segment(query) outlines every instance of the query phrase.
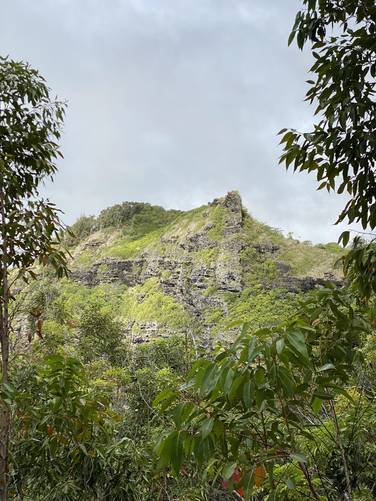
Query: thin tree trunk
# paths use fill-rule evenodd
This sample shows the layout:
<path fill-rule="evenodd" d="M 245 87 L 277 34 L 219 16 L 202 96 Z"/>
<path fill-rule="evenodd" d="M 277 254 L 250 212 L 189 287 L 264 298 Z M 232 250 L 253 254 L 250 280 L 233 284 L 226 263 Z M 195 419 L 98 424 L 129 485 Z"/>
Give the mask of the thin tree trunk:
<path fill-rule="evenodd" d="M 9 343 L 9 302 L 8 269 L 8 254 L 5 230 L 6 221 L 5 214 L 5 197 L 2 187 L 0 187 L 0 215 L 2 256 L 0 262 L 1 268 L 0 286 L 1 284 L 0 325 L 1 366 L 1 374 L 2 378 L 1 385 L 1 390 L 4 391 L 4 387 L 8 382 Z M 10 426 L 10 410 L 4 401 L 0 401 L 0 501 L 8 501 L 9 468 L 8 461 Z"/>
<path fill-rule="evenodd" d="M 306 479 L 310 490 L 312 494 L 314 499 L 318 501 L 320 500 L 320 498 L 316 491 L 312 482 L 310 474 L 308 469 L 306 465 L 305 464 L 300 462 L 299 465 Z"/>
<path fill-rule="evenodd" d="M 7 501 L 8 497 L 7 493 L 8 489 L 9 472 L 8 463 L 9 436 L 10 434 L 10 411 L 8 406 L 1 400 L 0 407 L 0 501 Z M 5 385 L 3 384 L 7 382 L 9 347 L 8 334 L 6 320 L 6 315 L 3 314 L 1 330 L 2 382 L 2 391 Z"/>
<path fill-rule="evenodd" d="M 332 400 L 330 402 L 330 407 L 335 426 L 336 432 L 337 444 L 340 450 L 341 456 L 343 461 L 346 483 L 346 500 L 351 501 L 352 499 L 352 493 L 350 475 L 349 471 L 349 467 L 345 451 L 342 443 L 340 431 L 336 412 L 334 404 Z"/>

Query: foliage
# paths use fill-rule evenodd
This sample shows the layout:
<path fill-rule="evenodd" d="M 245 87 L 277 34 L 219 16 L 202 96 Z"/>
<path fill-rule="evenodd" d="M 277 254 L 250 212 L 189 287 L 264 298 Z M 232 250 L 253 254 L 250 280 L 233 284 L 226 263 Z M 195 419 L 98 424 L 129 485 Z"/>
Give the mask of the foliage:
<path fill-rule="evenodd" d="M 79 338 L 78 347 L 83 356 L 86 361 L 103 357 L 107 358 L 111 362 L 116 365 L 122 365 L 127 358 L 127 350 L 123 343 L 123 331 L 121 323 L 113 319 L 111 312 L 104 312 L 100 310 L 100 305 L 95 303 L 89 303 L 82 311 L 79 322 Z"/>
<path fill-rule="evenodd" d="M 241 238 L 241 264 L 247 286 L 240 294 L 222 292 L 211 282 L 201 295 L 209 306 L 204 319 L 213 323 L 213 333 L 230 329 L 224 344 L 198 361 L 194 338 L 170 333 L 200 327 L 186 310 L 160 287 L 172 276 L 170 268 L 140 285 L 128 288 L 113 284 L 89 288 L 64 279 L 56 284 L 47 272 L 40 284 L 30 284 L 14 303 L 12 313 L 28 320 L 28 330 L 40 333 L 12 366 L 11 385 L 4 385 L 3 397 L 16 417 L 14 422 L 11 497 L 24 500 L 87 499 L 143 501 L 231 499 L 238 497 L 270 500 L 337 499 L 365 500 L 375 497 L 375 367 L 374 314 L 375 271 L 374 244 L 356 240 L 347 254 L 336 244 L 318 245 L 284 238 L 279 231 L 257 222 L 244 213 Z M 376 113 L 373 92 L 376 71 L 374 38 L 375 8 L 372 2 L 303 0 L 306 9 L 298 14 L 290 41 L 296 36 L 300 49 L 311 40 L 315 59 L 307 100 L 317 102 L 320 121 L 309 134 L 283 130 L 285 166 L 315 172 L 322 188 L 350 194 L 350 200 L 339 218 L 375 227 L 374 179 L 375 151 L 373 137 Z M 229 258 L 222 246 L 227 213 L 221 203 L 182 213 L 141 203 L 123 203 L 102 211 L 98 217 L 80 217 L 64 240 L 71 247 L 89 239 L 77 248 L 79 267 L 107 256 L 127 259 L 147 250 L 154 257 L 180 258 L 187 252 L 182 242 L 207 230 L 208 246 L 193 252 L 182 279 L 188 281 L 195 268 Z M 282 287 L 285 274 L 321 276 L 341 257 L 346 279 L 345 287 L 321 289 L 306 297 L 286 294 Z M 34 258 L 20 264 L 29 267 L 37 256 L 63 270 L 66 258 L 60 254 L 57 213 L 52 205 L 35 225 L 43 237 Z M 27 196 L 14 215 L 14 221 L 26 220 L 19 227 L 29 239 L 33 214 L 46 208 Z M 34 189 L 45 175 L 53 174 L 57 145 L 47 141 L 50 160 L 35 178 Z M 9 154 L 5 159 L 23 182 L 29 176 Z M 52 136 L 59 137 L 58 105 L 51 107 Z M 141 335 L 146 324 L 154 325 L 159 338 L 148 340 Z M 155 441 L 159 468 L 155 470 L 151 450 Z M 98 278 L 107 276 L 105 263 L 98 268 Z M 234 330 L 243 324 L 242 334 L 233 340 Z M 19 135 L 14 140 L 15 152 L 21 143 Z M 349 236 L 345 232 L 341 240 L 346 244 Z M 43 248 L 45 236 L 49 259 Z"/>
<path fill-rule="evenodd" d="M 58 295 L 50 305 L 46 313 L 59 322 L 73 327 L 78 326 L 81 314 L 85 307 L 96 306 L 101 313 L 106 314 L 111 313 L 114 318 L 121 303 L 121 296 L 124 288 L 120 287 L 116 287 L 111 284 L 101 284 L 95 287 L 90 288 L 72 281 L 64 279 L 57 284 L 58 290 Z"/>
<path fill-rule="evenodd" d="M 333 269 L 335 263 L 344 251 L 340 246 L 334 243 L 313 245 L 309 242 L 301 242 L 295 239 L 284 237 L 281 232 L 258 221 L 246 214 L 243 221 L 244 240 L 246 244 L 241 254 L 243 267 L 248 275 L 248 280 L 255 280 L 270 281 L 278 275 L 278 263 L 283 263 L 292 274 L 299 277 L 308 276 L 321 276 L 330 270 L 339 276 L 340 272 Z M 256 246 L 262 249 L 262 252 L 256 250 Z"/>
<path fill-rule="evenodd" d="M 161 207 L 139 202 L 123 202 L 122 204 L 118 204 L 103 210 L 98 217 L 90 216 L 89 217 L 83 216 L 79 218 L 75 224 L 71 226 L 71 230 L 75 235 L 78 241 L 86 237 L 95 231 L 110 228 L 121 228 L 125 234 L 133 239 L 137 239 L 168 224 L 176 219 L 179 215 L 181 211 L 173 210 L 167 211 Z"/>
<path fill-rule="evenodd" d="M 146 343 L 141 344 L 134 353 L 132 362 L 135 368 L 143 368 L 148 367 L 157 370 L 165 368 L 172 368 L 176 373 L 183 374 L 190 368 L 190 364 L 193 356 L 191 342 L 186 336 L 180 335 L 171 335 L 164 338 L 155 338 Z"/>
<path fill-rule="evenodd" d="M 60 131 L 64 114 L 64 104 L 52 101 L 44 80 L 37 71 L 26 64 L 0 57 L 0 157 L 1 203 L 2 219 L 1 223 L 2 265 L 31 273 L 30 268 L 38 258 L 42 264 L 48 262 L 57 268 L 60 274 L 64 273 L 66 261 L 65 257 L 58 244 L 58 239 L 61 226 L 58 215 L 59 212 L 52 203 L 37 198 L 39 184 L 45 177 L 53 175 L 56 171 L 55 161 L 61 154 L 55 141 L 60 138 Z"/>
<path fill-rule="evenodd" d="M 115 205 L 104 210 L 100 214 L 98 219 L 99 225 L 102 228 L 110 227 L 111 226 L 120 227 L 128 223 L 128 224 L 132 222 L 132 218 L 141 211 L 145 204 L 139 203 L 129 203 L 125 202 L 125 203 Z"/>
<path fill-rule="evenodd" d="M 347 279 L 349 283 L 355 290 L 360 291 L 362 298 L 367 301 L 376 293 L 376 254 L 375 239 L 370 242 L 365 242 L 357 236 L 352 243 L 352 247 L 346 256 L 342 259 L 344 271 Z"/>
<path fill-rule="evenodd" d="M 14 391 L 11 396 L 15 406 L 17 417 L 13 439 L 17 445 L 13 450 L 12 462 L 13 466 L 11 492 L 16 499 L 50 500 L 101 499 L 142 499 L 135 496 L 139 487 L 137 483 L 137 459 L 140 455 L 130 439 L 116 439 L 116 430 L 120 417 L 111 411 L 107 395 L 99 393 L 89 386 L 83 366 L 74 358 L 55 355 L 47 358 L 29 376 L 28 391 Z"/>
<path fill-rule="evenodd" d="M 223 319 L 222 326 L 230 325 L 233 323 L 246 323 L 253 328 L 268 327 L 292 316 L 295 312 L 298 304 L 299 294 L 290 294 L 281 289 L 274 289 L 266 290 L 259 286 L 245 288 L 237 299 L 233 298 L 230 302 L 229 307 L 228 316 Z"/>
<path fill-rule="evenodd" d="M 47 177 L 52 177 L 56 170 L 56 159 L 61 155 L 58 144 L 65 109 L 64 104 L 53 100 L 43 78 L 27 64 L 0 57 L 0 331 L 1 353 L 1 390 L 5 389 L 9 379 L 9 340 L 12 327 L 12 319 L 9 314 L 11 302 L 14 298 L 11 288 L 15 280 L 21 277 L 25 280 L 36 277 L 32 268 L 37 260 L 42 265 L 50 264 L 60 277 L 67 273 L 67 261 L 66 256 L 60 245 L 62 225 L 59 219 L 59 212 L 53 204 L 39 197 L 38 189 L 41 182 Z M 8 407 L 0 400 L 0 500 L 7 500 L 8 472 L 8 448 L 11 416 Z"/>
<path fill-rule="evenodd" d="M 152 402 L 159 392 L 167 388 L 175 390 L 182 381 L 181 377 L 186 374 L 192 362 L 193 353 L 191 343 L 187 337 L 180 335 L 172 335 L 165 338 L 157 338 L 136 346 L 131 352 L 127 368 L 129 379 L 125 384 L 126 420 L 128 429 L 132 430 L 133 435 L 147 435 L 155 426 L 159 426 L 164 420 L 159 419 L 152 407 Z"/>
<path fill-rule="evenodd" d="M 373 395 L 374 387 L 359 356 L 361 343 L 373 344 L 367 317 L 374 323 L 373 305 L 375 260 L 374 242 L 365 245 L 357 238 L 352 249 L 341 258 L 349 288 L 324 290 L 316 292 L 293 321 L 250 333 L 247 325 L 232 347 L 221 349 L 214 359 L 200 360 L 194 365 L 189 382 L 181 389 L 178 405 L 172 403 L 178 396 L 168 389 L 157 397 L 155 404 L 168 409 L 174 422 L 173 431 L 159 441 L 156 450 L 162 467 L 170 464 L 175 475 L 194 458 L 195 462 L 215 464 L 228 485 L 247 499 L 254 495 L 263 499 L 369 499 L 374 496 L 373 444 L 364 445 L 365 436 L 375 436 Z M 309 134 L 283 128 L 281 143 L 285 146 L 281 161 L 295 170 L 314 172 L 322 188 L 339 193 L 346 192 L 350 199 L 336 221 L 360 222 L 364 228 L 376 228 L 375 179 L 376 151 L 374 137 L 376 126 L 375 80 L 376 72 L 375 48 L 376 8 L 373 1 L 303 0 L 304 10 L 298 12 L 289 43 L 296 37 L 300 49 L 310 40 L 315 61 L 311 69 L 313 76 L 306 97 L 310 103 L 316 102 L 319 121 Z M 349 240 L 349 230 L 339 237 L 345 247 Z"/>
<path fill-rule="evenodd" d="M 232 347 L 221 349 L 214 360 L 200 360 L 193 367 L 190 380 L 182 389 L 178 405 L 172 404 L 177 395 L 169 390 L 160 394 L 155 403 L 167 407 L 174 422 L 174 429 L 156 445 L 161 467 L 170 465 L 175 474 L 194 457 L 195 462 L 216 464 L 225 481 L 248 499 L 254 494 L 266 499 L 300 499 L 307 496 L 316 499 L 351 499 L 353 490 L 358 499 L 371 493 L 375 486 L 367 477 L 376 474 L 371 460 L 373 449 L 362 445 L 366 434 L 374 434 L 373 406 L 361 397 L 369 387 L 355 377 L 358 386 L 353 397 L 347 390 L 360 361 L 357 357 L 357 348 L 371 328 L 355 308 L 367 306 L 374 292 L 374 243 L 364 246 L 357 239 L 351 251 L 341 258 L 351 289 L 317 291 L 292 322 L 250 333 L 247 325 Z M 337 220 L 359 221 L 363 227 L 376 227 L 375 176 L 376 151 L 374 141 L 376 125 L 376 104 L 374 98 L 376 9 L 374 2 L 302 0 L 306 10 L 298 12 L 289 43 L 296 37 L 301 50 L 309 39 L 313 44 L 313 55 L 316 60 L 311 70 L 315 79 L 309 81 L 308 102 L 316 102 L 319 122 L 310 133 L 282 130 L 284 149 L 281 161 L 295 170 L 315 172 L 321 188 L 349 193 L 350 199 Z M 349 232 L 343 232 L 341 239 L 345 246 L 349 239 Z M 350 401 L 343 405 L 343 395 Z"/>
<path fill-rule="evenodd" d="M 210 212 L 210 218 L 212 222 L 213 226 L 208 232 L 208 235 L 212 240 L 217 241 L 223 238 L 223 234 L 226 215 L 226 208 L 220 205 L 217 205 L 212 208 Z"/>
<path fill-rule="evenodd" d="M 65 242 L 70 246 L 75 245 L 79 242 L 86 238 L 90 235 L 97 229 L 97 225 L 96 220 L 94 216 L 81 216 L 69 229 L 69 233 L 67 232 L 65 236 Z"/>
<path fill-rule="evenodd" d="M 160 330 L 165 329 L 170 329 L 175 330 L 183 327 L 187 325 L 190 319 L 189 315 L 179 303 L 172 297 L 164 293 L 161 289 L 158 278 L 150 278 L 142 285 L 133 287 L 124 292 L 121 312 L 122 316 L 133 323 L 132 330 L 136 333 L 140 324 L 144 322 L 157 322 L 160 326 Z"/>
<path fill-rule="evenodd" d="M 376 208 L 374 195 L 376 187 L 375 171 L 376 151 L 374 136 L 376 125 L 375 81 L 376 73 L 375 47 L 376 27 L 376 7 L 372 0 L 350 0 L 345 2 L 338 0 L 327 2 L 315 0 L 302 0 L 306 10 L 298 12 L 289 42 L 296 38 L 298 46 L 301 50 L 308 42 L 312 42 L 312 51 L 315 61 L 310 71 L 313 79 L 308 81 L 309 89 L 306 95 L 306 100 L 317 105 L 315 114 L 319 116 L 319 121 L 310 132 L 301 133 L 294 130 L 281 130 L 284 153 L 281 158 L 287 168 L 291 165 L 294 170 L 314 172 L 320 185 L 319 189 L 325 188 L 329 191 L 348 194 L 350 198 L 337 220 L 359 221 L 363 227 L 376 228 Z M 346 231 L 342 237 L 345 245 L 350 235 Z"/>
<path fill-rule="evenodd" d="M 214 360 L 202 359 L 194 364 L 189 382 L 182 388 L 184 401 L 176 406 L 170 403 L 178 396 L 169 390 L 157 396 L 156 403 L 169 407 L 175 429 L 161 440 L 156 449 L 162 467 L 170 463 L 176 475 L 191 456 L 201 464 L 215 461 L 225 481 L 230 480 L 237 467 L 242 473 L 238 487 L 243 487 L 247 500 L 258 486 L 256 468 L 263 468 L 269 484 L 263 488 L 263 494 L 269 493 L 269 499 L 276 499 L 286 488 L 297 491 L 302 490 L 318 499 L 327 489 L 315 471 L 309 459 L 302 451 L 304 440 L 314 440 L 315 431 L 324 425 L 322 416 L 332 416 L 336 423 L 333 412 L 337 395 L 344 395 L 351 399 L 346 390 L 356 358 L 356 347 L 369 328 L 363 317 L 353 308 L 351 295 L 345 291 L 328 289 L 317 292 L 304 303 L 302 313 L 291 321 L 271 328 L 251 332 L 247 326 L 232 346 L 219 350 Z M 346 491 L 347 485 L 344 479 L 345 487 L 331 483 L 330 487 L 339 497 Z M 337 459 L 344 467 L 346 474 L 350 476 L 348 458 L 340 454 Z M 344 437 L 337 437 L 330 450 Z M 295 479 L 292 473 L 300 469 Z"/>
<path fill-rule="evenodd" d="M 103 251 L 105 256 L 127 259 L 140 254 L 145 251 L 145 249 L 152 247 L 158 247 L 160 238 L 163 233 L 163 228 L 148 232 L 144 235 L 137 237 L 130 236 L 126 234 L 119 234 L 115 241 Z"/>

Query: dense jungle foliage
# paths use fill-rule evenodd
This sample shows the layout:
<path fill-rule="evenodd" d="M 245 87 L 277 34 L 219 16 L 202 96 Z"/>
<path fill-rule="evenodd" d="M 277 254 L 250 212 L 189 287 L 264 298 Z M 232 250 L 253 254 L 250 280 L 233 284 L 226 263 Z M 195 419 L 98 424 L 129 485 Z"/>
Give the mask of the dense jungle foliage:
<path fill-rule="evenodd" d="M 63 230 L 55 206 L 37 198 L 40 181 L 56 172 L 57 143 L 65 106 L 50 100 L 49 92 L 39 74 L 22 63 L 0 59 L 0 129 L 1 302 L 0 313 L 2 368 L 0 414 L 0 501 L 9 499 L 30 501 L 65 500 L 187 501 L 202 500 L 371 500 L 376 498 L 376 344 L 375 325 L 376 257 L 374 241 L 355 238 L 349 246 L 350 231 L 342 233 L 340 240 L 346 249 L 334 243 L 320 246 L 297 242 L 254 220 L 242 208 L 241 247 L 232 233 L 226 236 L 226 211 L 220 202 L 184 213 L 140 203 L 124 203 L 105 210 L 98 216 L 83 216 L 68 230 Z M 303 0 L 304 10 L 298 13 L 289 42 L 296 40 L 300 49 L 312 42 L 314 62 L 306 100 L 316 103 L 319 120 L 310 133 L 282 130 L 283 161 L 287 168 L 315 173 L 320 187 L 347 193 L 349 201 L 338 219 L 360 222 L 365 230 L 375 228 L 375 144 L 376 8 L 371 0 Z M 173 271 L 166 269 L 158 275 L 147 270 L 142 283 L 115 282 L 108 269 L 112 262 L 126 263 L 128 276 L 145 263 L 145 248 L 156 261 L 162 256 L 185 260 L 189 247 L 188 271 L 206 270 L 215 261 L 219 274 L 237 248 L 244 284 L 239 290 L 233 278 L 222 289 L 209 278 L 202 289 L 203 315 L 199 318 L 167 291 Z M 327 270 L 326 281 L 313 281 L 308 292 L 303 286 L 307 273 L 321 275 Z M 189 292 L 190 281 L 184 281 L 180 290 Z M 197 238 L 205 239 L 206 247 L 197 246 Z M 16 81 L 19 95 L 11 90 Z M 144 335 L 149 328 L 155 335 Z"/>

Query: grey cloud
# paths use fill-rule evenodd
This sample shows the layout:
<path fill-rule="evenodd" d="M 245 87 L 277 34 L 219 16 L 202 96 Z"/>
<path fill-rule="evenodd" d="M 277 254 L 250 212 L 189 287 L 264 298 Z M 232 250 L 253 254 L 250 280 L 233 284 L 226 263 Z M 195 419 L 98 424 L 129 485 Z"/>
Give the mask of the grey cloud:
<path fill-rule="evenodd" d="M 340 230 L 332 225 L 343 201 L 315 191 L 316 183 L 307 176 L 286 174 L 277 164 L 280 151 L 276 132 L 284 126 L 310 126 L 312 112 L 303 102 L 309 55 L 287 47 L 287 37 L 300 2 L 296 0 L 104 0 L 2 0 L 2 28 L 0 35 L 1 53 L 26 60 L 41 71 L 54 91 L 69 101 L 63 145 L 65 157 L 54 183 L 47 185 L 45 192 L 66 212 L 66 221 L 71 222 L 82 213 L 96 213 L 105 207 L 124 200 L 142 200 L 166 206 L 187 209 L 207 202 L 231 189 L 239 189 L 246 205 L 253 215 L 273 226 L 292 232 L 301 238 L 316 241 L 335 240 Z"/>

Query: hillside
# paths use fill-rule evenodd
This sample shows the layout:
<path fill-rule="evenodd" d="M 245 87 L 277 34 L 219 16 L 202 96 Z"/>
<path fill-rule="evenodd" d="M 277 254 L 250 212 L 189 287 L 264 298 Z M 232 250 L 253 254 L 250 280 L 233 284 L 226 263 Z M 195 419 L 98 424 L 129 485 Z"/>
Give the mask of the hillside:
<path fill-rule="evenodd" d="M 186 212 L 169 210 L 143 203 L 126 202 L 104 210 L 96 217 L 81 217 L 71 229 L 77 236 L 68 238 L 71 254 L 71 278 L 60 285 L 60 291 L 70 305 L 72 318 L 90 298 L 101 297 L 104 303 L 123 324 L 124 333 L 138 344 L 154 336 L 191 331 L 205 337 L 222 333 L 233 322 L 249 321 L 259 325 L 267 324 L 288 314 L 299 296 L 329 278 L 339 279 L 333 267 L 342 250 L 337 244 L 315 245 L 284 237 L 280 232 L 253 219 L 242 205 L 238 192 L 229 192 L 226 196 L 201 207 Z"/>
<path fill-rule="evenodd" d="M 57 280 L 50 266 L 38 269 L 38 279 L 18 288 L 13 311 L 18 317 L 12 337 L 15 354 L 11 380 L 19 393 L 20 410 L 14 423 L 14 462 L 21 473 L 16 480 L 22 484 L 25 473 L 38 481 L 28 483 L 29 499 L 35 499 L 51 485 L 51 492 L 55 493 L 57 482 L 62 478 L 58 493 L 65 488 L 66 496 L 50 499 L 106 499 L 190 501 L 208 499 L 219 501 L 229 501 L 235 498 L 218 480 L 202 480 L 201 470 L 177 479 L 156 470 L 156 442 L 171 429 L 171 419 L 154 404 L 162 391 L 173 393 L 184 386 L 193 363 L 209 363 L 215 341 L 232 341 L 246 321 L 253 327 L 267 327 L 295 315 L 297 303 L 306 292 L 325 282 L 327 278 L 338 280 L 333 267 L 343 250 L 335 244 L 315 245 L 284 237 L 280 232 L 254 220 L 244 208 L 238 192 L 230 192 L 225 196 L 191 211 L 166 210 L 148 204 L 128 202 L 104 210 L 99 215 L 80 218 L 65 236 L 71 255 L 69 277 Z M 82 471 L 92 474 L 93 486 L 81 482 Z M 241 396 L 245 386 L 237 386 L 239 378 L 235 378 L 231 384 Z M 46 460 L 52 480 L 44 475 Z M 257 330 L 260 342 L 267 331 Z M 181 397 L 183 402 L 191 396 L 189 392 Z M 96 492 L 92 498 L 86 492 Z"/>

